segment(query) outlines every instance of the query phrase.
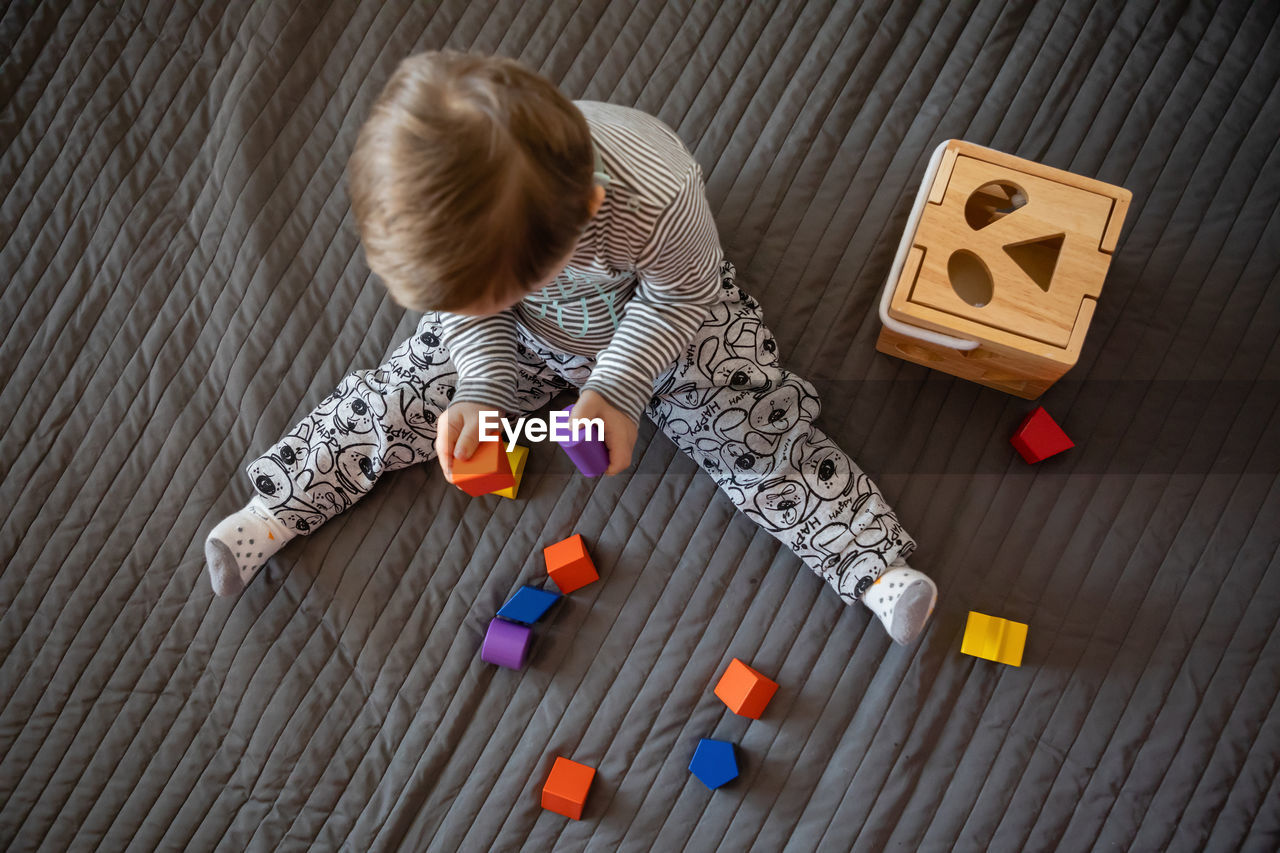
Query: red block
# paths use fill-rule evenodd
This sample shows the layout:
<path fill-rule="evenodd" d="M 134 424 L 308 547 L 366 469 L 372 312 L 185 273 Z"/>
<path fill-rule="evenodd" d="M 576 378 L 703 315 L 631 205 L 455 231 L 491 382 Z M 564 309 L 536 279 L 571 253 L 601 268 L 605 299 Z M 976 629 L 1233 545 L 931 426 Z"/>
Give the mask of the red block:
<path fill-rule="evenodd" d="M 1073 447 L 1075 445 L 1062 429 L 1042 407 L 1037 407 L 1021 424 L 1011 439 L 1011 443 L 1028 463 L 1035 463 Z"/>
<path fill-rule="evenodd" d="M 580 534 L 575 535 L 543 549 L 546 562 L 548 574 L 562 593 L 567 594 L 581 587 L 598 580 L 599 576 L 590 557 Z"/>
<path fill-rule="evenodd" d="M 502 441 L 479 442 L 477 449 L 468 460 L 454 459 L 452 469 L 451 482 L 473 497 L 481 496 L 498 490 L 512 488 L 516 483 Z"/>

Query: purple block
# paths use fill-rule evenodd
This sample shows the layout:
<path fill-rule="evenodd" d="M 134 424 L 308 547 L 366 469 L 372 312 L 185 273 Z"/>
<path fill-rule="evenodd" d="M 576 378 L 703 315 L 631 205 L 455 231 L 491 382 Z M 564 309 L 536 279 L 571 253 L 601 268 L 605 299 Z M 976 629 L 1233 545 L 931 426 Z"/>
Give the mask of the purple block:
<path fill-rule="evenodd" d="M 583 475 L 590 477 L 597 477 L 604 473 L 609 463 L 609 455 L 607 447 L 603 440 L 590 439 L 586 437 L 587 428 L 583 427 L 580 433 L 582 437 L 577 441 L 569 440 L 558 443 Z M 573 404 L 562 410 L 567 413 L 572 414 Z"/>
<path fill-rule="evenodd" d="M 499 618 L 494 618 L 490 623 L 481 649 L 481 659 L 487 662 L 518 670 L 524 665 L 532 637 L 532 629 Z"/>

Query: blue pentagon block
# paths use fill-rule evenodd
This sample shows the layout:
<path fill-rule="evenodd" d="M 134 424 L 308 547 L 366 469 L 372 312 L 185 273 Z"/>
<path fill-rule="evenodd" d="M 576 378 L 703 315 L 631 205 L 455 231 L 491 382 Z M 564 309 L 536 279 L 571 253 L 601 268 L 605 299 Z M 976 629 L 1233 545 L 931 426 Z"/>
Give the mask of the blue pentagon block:
<path fill-rule="evenodd" d="M 703 738 L 700 741 L 688 769 L 711 789 L 717 788 L 739 776 L 733 743 Z"/>
<path fill-rule="evenodd" d="M 519 589 L 499 611 L 497 615 L 509 620 L 526 624 L 534 623 L 560 598 L 559 594 L 526 585 Z"/>

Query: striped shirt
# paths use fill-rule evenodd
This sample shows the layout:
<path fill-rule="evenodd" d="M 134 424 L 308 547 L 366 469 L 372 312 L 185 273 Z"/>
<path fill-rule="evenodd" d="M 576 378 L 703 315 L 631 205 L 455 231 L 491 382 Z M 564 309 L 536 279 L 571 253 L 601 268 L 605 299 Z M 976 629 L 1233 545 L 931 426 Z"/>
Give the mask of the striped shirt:
<path fill-rule="evenodd" d="M 444 339 L 460 376 L 453 402 L 473 401 L 512 413 L 515 403 L 517 327 L 556 351 L 595 358 L 597 364 L 584 388 L 598 391 L 609 403 L 638 421 L 652 394 L 655 379 L 683 353 L 719 295 L 722 252 L 705 194 L 701 169 L 674 132 L 658 119 L 631 108 L 579 100 L 596 148 L 597 170 L 608 175 L 605 200 L 585 229 L 566 267 L 550 284 L 503 312 L 482 318 L 441 313 Z"/>

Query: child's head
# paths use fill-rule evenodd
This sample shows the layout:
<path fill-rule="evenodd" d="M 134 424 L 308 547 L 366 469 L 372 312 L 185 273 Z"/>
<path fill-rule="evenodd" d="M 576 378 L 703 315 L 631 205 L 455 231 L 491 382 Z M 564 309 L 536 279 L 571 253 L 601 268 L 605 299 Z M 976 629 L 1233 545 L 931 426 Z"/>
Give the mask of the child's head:
<path fill-rule="evenodd" d="M 396 302 L 412 309 L 486 313 L 504 308 L 560 271 L 600 201 L 593 183 L 594 154 L 586 118 L 553 84 L 510 59 L 431 51 L 404 59 L 384 88 L 359 134 L 349 165 L 349 184 L 353 209 L 370 267 L 385 283 Z"/>

